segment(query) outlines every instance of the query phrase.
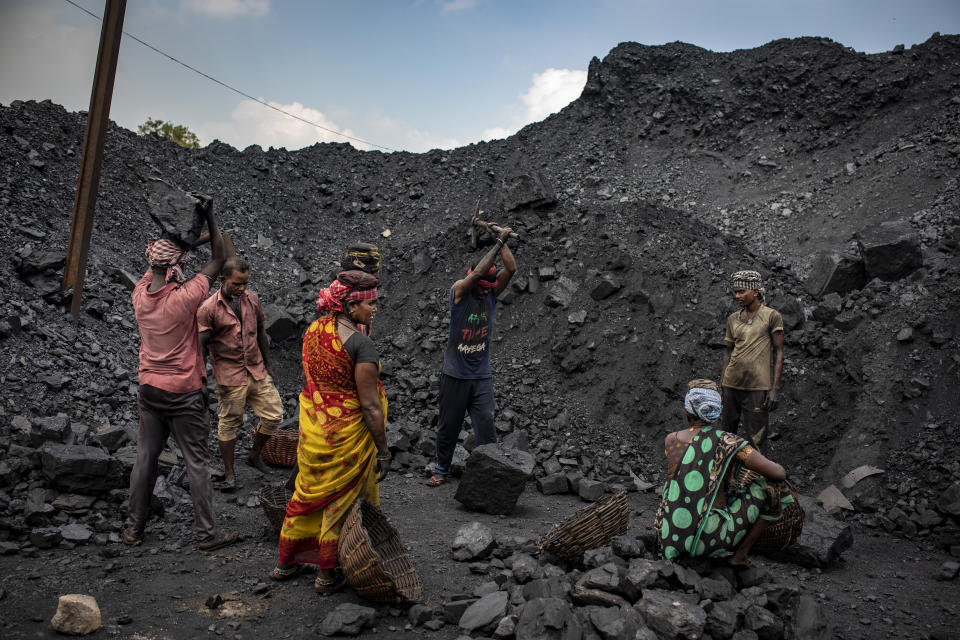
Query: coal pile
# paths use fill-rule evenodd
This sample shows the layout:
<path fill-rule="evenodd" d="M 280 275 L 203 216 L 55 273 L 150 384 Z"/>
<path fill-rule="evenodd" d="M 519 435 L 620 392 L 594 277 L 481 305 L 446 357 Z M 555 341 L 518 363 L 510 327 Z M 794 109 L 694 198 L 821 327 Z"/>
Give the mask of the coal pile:
<path fill-rule="evenodd" d="M 689 378 L 718 375 L 725 317 L 734 307 L 728 275 L 748 266 L 764 273 L 770 305 L 782 311 L 787 327 L 782 402 L 773 419 L 769 456 L 784 464 L 800 490 L 813 495 L 862 464 L 886 471 L 845 490 L 856 511 L 842 516 L 960 556 L 960 424 L 958 418 L 960 243 L 960 37 L 935 35 L 920 46 L 867 56 L 818 37 L 776 41 L 757 49 L 718 54 L 680 43 L 651 47 L 626 42 L 592 64 L 584 94 L 562 111 L 504 140 L 421 154 L 360 152 L 345 144 L 319 144 L 298 151 L 233 148 L 218 141 L 196 151 L 110 126 L 82 311 L 76 324 L 67 313 L 71 293 L 59 291 L 85 118 L 44 100 L 0 106 L 0 240 L 8 249 L 1 260 L 0 351 L 4 389 L 0 425 L 0 552 L 15 554 L 117 541 L 136 442 L 137 334 L 129 294 L 146 265 L 142 248 L 158 231 L 150 216 L 150 186 L 155 179 L 214 196 L 214 213 L 252 265 L 251 285 L 267 306 L 276 372 L 289 417 L 294 415 L 300 381 L 299 336 L 312 317 L 317 292 L 335 273 L 344 246 L 357 239 L 378 243 L 385 255 L 381 311 L 374 328 L 390 404 L 389 437 L 398 470 L 418 474 L 432 459 L 439 365 L 446 340 L 448 288 L 482 253 L 470 250 L 468 221 L 479 196 L 489 217 L 516 229 L 519 272 L 501 302 L 493 348 L 500 439 L 534 456 L 536 485 L 545 493 L 573 492 L 592 500 L 608 492 L 662 481 L 662 437 L 681 423 L 680 397 Z M 176 447 L 163 455 L 154 511 L 175 531 L 188 531 L 189 502 Z M 458 451 L 461 466 L 474 446 L 468 436 Z M 190 267 L 206 259 L 199 248 Z"/>

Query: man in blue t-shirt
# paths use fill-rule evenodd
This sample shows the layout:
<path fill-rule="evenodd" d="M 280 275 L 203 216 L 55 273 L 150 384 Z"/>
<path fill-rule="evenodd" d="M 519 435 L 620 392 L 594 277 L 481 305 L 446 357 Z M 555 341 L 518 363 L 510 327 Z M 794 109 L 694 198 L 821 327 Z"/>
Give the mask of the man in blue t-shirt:
<path fill-rule="evenodd" d="M 435 487 L 448 482 L 452 458 L 463 422 L 465 413 L 469 412 L 477 444 L 496 443 L 494 389 L 489 357 L 497 297 L 505 289 L 516 270 L 516 262 L 506 243 L 511 231 L 508 227 L 501 231 L 495 244 L 465 278 L 454 282 L 450 294 L 450 323 L 448 343 L 443 362 L 440 382 L 435 471 L 426 484 Z M 502 258 L 504 268 L 498 273 L 494 263 L 498 253 Z"/>

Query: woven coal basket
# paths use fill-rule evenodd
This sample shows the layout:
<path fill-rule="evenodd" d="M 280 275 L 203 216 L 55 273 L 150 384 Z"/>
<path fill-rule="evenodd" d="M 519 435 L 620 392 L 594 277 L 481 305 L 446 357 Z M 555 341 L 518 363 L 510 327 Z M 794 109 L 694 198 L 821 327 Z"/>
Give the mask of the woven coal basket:
<path fill-rule="evenodd" d="M 423 588 L 418 572 L 411 563 L 406 550 L 396 531 L 378 508 L 364 500 L 358 500 L 351 508 L 341 531 L 338 548 L 339 561 L 349 584 L 357 594 L 371 601 L 383 603 L 408 603 L 420 601 Z"/>
<path fill-rule="evenodd" d="M 295 465 L 297 460 L 297 449 L 299 441 L 299 429 L 281 429 L 276 430 L 267 441 L 264 445 L 261 454 L 263 459 L 267 462 L 274 465 L 286 467 L 291 467 Z"/>
<path fill-rule="evenodd" d="M 276 531 L 279 532 L 284 521 L 287 504 L 294 493 L 281 485 L 266 485 L 256 494 L 268 520 Z"/>
<path fill-rule="evenodd" d="M 772 553 L 781 551 L 798 540 L 802 532 L 805 516 L 805 512 L 800 504 L 797 490 L 786 480 L 785 483 L 787 490 L 794 498 L 793 503 L 784 507 L 782 517 L 768 526 L 751 548 L 751 552 L 760 553 Z M 761 476 L 753 471 L 743 469 L 738 477 L 739 483 L 746 484 Z"/>
<path fill-rule="evenodd" d="M 629 516 L 629 511 L 625 490 L 580 509 L 540 539 L 538 544 L 540 551 L 546 551 L 573 562 L 581 562 L 584 551 L 604 546 L 610 542 L 612 537 L 626 533 Z"/>

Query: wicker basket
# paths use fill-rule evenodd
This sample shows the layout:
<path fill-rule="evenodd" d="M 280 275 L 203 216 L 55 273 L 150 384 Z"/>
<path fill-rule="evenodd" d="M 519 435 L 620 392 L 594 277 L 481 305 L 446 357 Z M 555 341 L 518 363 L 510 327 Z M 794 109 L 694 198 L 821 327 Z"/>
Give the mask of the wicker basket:
<path fill-rule="evenodd" d="M 279 532 L 284 522 L 287 504 L 292 496 L 292 492 L 287 489 L 282 485 L 266 485 L 256 494 L 267 518 L 275 530 Z"/>
<path fill-rule="evenodd" d="M 556 526 L 547 534 L 541 538 L 538 544 L 540 551 L 546 551 L 573 562 L 580 562 L 584 551 L 606 545 L 616 536 L 626 533 L 629 516 L 629 509 L 627 504 L 626 491 L 621 492 L 580 509 L 562 523 Z"/>
<path fill-rule="evenodd" d="M 418 573 L 412 565 L 396 531 L 379 509 L 364 500 L 358 500 L 351 508 L 341 531 L 338 547 L 339 560 L 349 584 L 357 594 L 369 600 L 384 603 L 409 603 L 419 601 L 422 596 L 422 584 Z"/>
<path fill-rule="evenodd" d="M 299 431 L 291 429 L 277 429 L 271 436 L 264 445 L 261 454 L 263 459 L 267 462 L 274 465 L 286 467 L 291 467 L 295 465 L 297 458 L 297 449 L 299 441 Z"/>
<path fill-rule="evenodd" d="M 793 496 L 794 501 L 783 509 L 782 517 L 769 525 L 752 547 L 750 551 L 758 553 L 772 553 L 781 551 L 799 539 L 802 532 L 805 517 L 805 513 L 800 503 L 797 491 L 788 481 L 784 481 L 788 492 Z M 753 471 L 743 469 L 738 477 L 739 483 L 746 484 L 761 476 Z"/>

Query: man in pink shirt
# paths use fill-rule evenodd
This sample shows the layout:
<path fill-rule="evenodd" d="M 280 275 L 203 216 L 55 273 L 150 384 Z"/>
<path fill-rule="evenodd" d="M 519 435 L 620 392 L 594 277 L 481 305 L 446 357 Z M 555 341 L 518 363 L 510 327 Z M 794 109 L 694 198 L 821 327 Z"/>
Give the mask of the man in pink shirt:
<path fill-rule="evenodd" d="M 264 314 L 257 294 L 248 290 L 250 266 L 246 260 L 230 255 L 221 270 L 222 284 L 218 292 L 208 298 L 200 307 L 197 317 L 201 353 L 205 360 L 209 350 L 212 361 L 219 407 L 218 439 L 225 470 L 225 479 L 216 487 L 226 492 L 237 488 L 234 463 L 238 429 L 243 423 L 245 409 L 248 404 L 260 420 L 246 462 L 263 473 L 271 473 L 260 457 L 262 448 L 283 419 L 282 401 L 273 380 L 269 352 L 269 341 L 265 328 Z"/>
<path fill-rule="evenodd" d="M 224 244 L 213 215 L 212 198 L 201 196 L 200 208 L 207 218 L 213 256 L 197 276 L 187 281 L 181 267 L 189 252 L 173 240 L 164 238 L 148 243 L 146 253 L 151 266 L 133 290 L 132 301 L 140 333 L 138 410 L 140 415 L 136 459 L 130 478 L 129 515 L 121 537 L 126 544 L 138 544 L 142 541 L 158 470 L 158 458 L 169 435 L 173 436 L 184 458 L 193 504 L 199 549 L 212 550 L 237 542 L 238 532 L 217 533 L 212 510 L 212 488 L 208 466 L 209 412 L 205 394 L 196 323 L 196 311 L 207 295 L 212 280 L 224 263 Z"/>

